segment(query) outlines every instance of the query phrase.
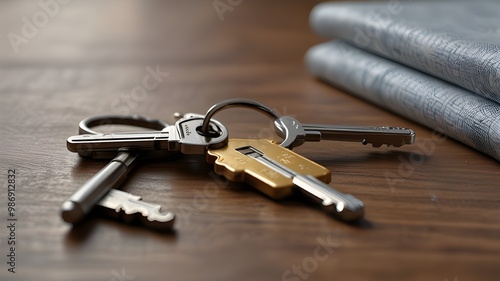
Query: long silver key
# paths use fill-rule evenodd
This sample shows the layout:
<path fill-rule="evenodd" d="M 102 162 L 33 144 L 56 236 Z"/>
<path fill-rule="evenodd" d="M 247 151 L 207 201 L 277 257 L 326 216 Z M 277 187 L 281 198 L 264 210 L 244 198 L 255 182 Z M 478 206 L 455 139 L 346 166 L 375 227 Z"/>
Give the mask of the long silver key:
<path fill-rule="evenodd" d="M 152 229 L 163 230 L 170 229 L 175 221 L 175 215 L 171 212 L 162 212 L 161 209 L 162 209 L 161 205 L 154 204 L 142 201 L 141 197 L 129 193 L 114 189 L 112 189 L 97 203 L 96 207 L 100 212 L 110 217 L 122 220 L 128 223 L 139 222 L 143 225 Z"/>
<path fill-rule="evenodd" d="M 185 154 L 204 154 L 208 148 L 217 148 L 222 147 L 227 144 L 228 132 L 224 125 L 215 120 L 211 120 L 210 125 L 216 136 L 212 137 L 206 137 L 197 133 L 198 128 L 202 126 L 204 115 L 195 115 L 191 113 L 188 118 L 183 118 L 179 120 L 173 125 L 167 127 L 161 131 L 133 132 L 129 133 L 103 134 L 94 135 L 94 134 L 79 135 L 68 138 L 67 143 L 68 150 L 82 154 L 99 151 L 115 151 L 119 149 L 125 148 L 137 150 L 158 150 L 179 151 Z"/>
<path fill-rule="evenodd" d="M 385 145 L 398 147 L 407 144 L 413 143 L 415 139 L 415 133 L 412 129 L 397 127 L 352 126 L 329 125 L 311 124 L 302 124 L 296 119 L 290 116 L 282 116 L 274 122 L 277 134 L 284 138 L 280 145 L 284 147 L 291 148 L 299 146 L 308 141 L 312 141 L 317 142 L 323 140 L 348 141 L 360 142 L 364 144 L 371 144 L 375 147 L 379 147 Z M 286 130 L 282 127 L 285 126 Z"/>
<path fill-rule="evenodd" d="M 343 193 L 334 189 L 326 183 L 331 181 L 331 172 L 326 168 L 268 140 L 230 139 L 227 146 L 217 149 L 209 149 L 207 155 L 207 161 L 214 164 L 214 169 L 217 174 L 223 175 L 231 181 L 242 181 L 248 183 L 272 198 L 279 199 L 289 196 L 296 190 L 320 204 L 325 211 L 345 221 L 354 221 L 362 218 L 364 213 L 364 203 L 352 195 Z"/>

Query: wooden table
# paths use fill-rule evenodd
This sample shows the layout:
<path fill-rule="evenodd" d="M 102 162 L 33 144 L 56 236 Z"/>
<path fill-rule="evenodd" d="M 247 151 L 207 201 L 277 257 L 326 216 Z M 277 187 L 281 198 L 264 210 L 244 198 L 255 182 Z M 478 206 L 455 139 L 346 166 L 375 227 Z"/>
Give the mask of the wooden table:
<path fill-rule="evenodd" d="M 0 280 L 376 280 L 498 280 L 500 273 L 500 196 L 498 162 L 453 140 L 434 136 L 431 130 L 392 114 L 311 78 L 303 64 L 303 56 L 309 47 L 322 41 L 308 28 L 308 14 L 317 1 L 243 1 L 222 1 L 216 3 L 234 4 L 218 14 L 213 1 L 73 1 L 66 4 L 52 4 L 45 11 L 37 2 L 5 1 L 0 4 L 0 83 L 1 103 L 0 168 L 2 191 L 0 197 Z M 306 144 L 294 150 L 332 170 L 332 186 L 357 196 L 366 203 L 366 219 L 359 224 L 349 225 L 330 218 L 319 209 L 298 197 L 276 202 L 260 194 L 248 185 L 228 183 L 212 175 L 212 168 L 201 155 L 142 163 L 121 188 L 177 213 L 174 232 L 160 233 L 102 218 L 92 218 L 74 229 L 59 217 L 60 204 L 107 162 L 84 159 L 66 150 L 65 139 L 77 133 L 77 124 L 82 118 L 100 114 L 139 114 L 174 122 L 173 112 L 204 112 L 217 101 L 237 97 L 254 99 L 308 123 L 328 123 L 358 125 L 395 125 L 414 128 L 418 138 L 414 145 L 398 148 L 374 148 L 356 143 L 324 142 Z M 247 109 L 229 109 L 217 115 L 217 119 L 226 124 L 233 138 L 275 138 L 268 117 Z M 9 272 L 10 234 L 7 207 L 8 169 L 15 169 L 15 209 L 16 274 Z M 151 90 L 137 92 L 146 79 Z M 147 80 L 151 72 L 156 72 L 156 80 Z"/>

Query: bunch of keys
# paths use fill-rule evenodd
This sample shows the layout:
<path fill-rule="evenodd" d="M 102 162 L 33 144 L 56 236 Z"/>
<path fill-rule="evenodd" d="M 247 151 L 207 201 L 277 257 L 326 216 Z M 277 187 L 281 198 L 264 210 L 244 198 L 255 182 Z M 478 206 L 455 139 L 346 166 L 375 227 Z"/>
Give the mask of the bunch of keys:
<path fill-rule="evenodd" d="M 211 130 L 216 131 L 219 137 L 207 138 L 196 133 L 196 129 L 203 120 L 203 115 L 189 114 L 172 125 L 159 120 L 153 120 L 138 116 L 97 116 L 82 120 L 79 125 L 79 135 L 68 138 L 67 143 L 68 151 L 77 152 L 80 156 L 101 159 L 112 158 L 111 162 L 90 179 L 76 192 L 62 204 L 61 215 L 64 221 L 74 224 L 81 222 L 91 211 L 95 205 L 102 214 L 128 222 L 138 222 L 149 228 L 163 230 L 171 228 L 176 216 L 171 212 L 162 212 L 160 205 L 150 203 L 142 201 L 141 197 L 115 189 L 123 183 L 129 173 L 140 159 L 146 160 L 151 158 L 164 157 L 170 157 L 181 152 L 188 154 L 204 154 L 207 148 L 224 146 L 228 139 L 228 133 L 225 127 L 215 120 L 211 121 Z M 156 130 L 150 131 L 127 133 L 125 138 L 120 136 L 124 134 L 100 134 L 90 128 L 92 127 L 109 124 L 136 126 Z"/>
<path fill-rule="evenodd" d="M 145 126 L 156 131 L 109 134 L 97 134 L 89 129 L 83 129 L 80 133 L 92 133 L 70 137 L 67 143 L 68 149 L 81 155 L 98 157 L 118 153 L 114 160 L 62 205 L 62 216 L 65 221 L 76 224 L 96 205 L 115 215 L 121 213 L 125 221 L 137 220 L 138 215 L 143 224 L 153 228 L 166 229 L 171 227 L 175 216 L 170 212 L 161 212 L 161 206 L 140 201 L 138 196 L 130 195 L 114 189 L 125 179 L 127 172 L 137 159 L 151 155 L 178 153 L 197 154 L 205 154 L 208 162 L 213 163 L 215 172 L 233 181 L 247 183 L 273 199 L 279 199 L 289 196 L 297 191 L 321 205 L 326 212 L 344 221 L 353 221 L 361 219 L 364 214 L 364 203 L 352 195 L 343 193 L 328 185 L 331 180 L 331 172 L 324 167 L 290 150 L 309 141 L 331 140 L 348 141 L 358 141 L 364 144 L 396 146 L 414 143 L 415 133 L 410 129 L 395 127 L 351 127 L 343 126 L 302 124 L 294 118 L 287 116 L 280 116 L 271 109 L 255 101 L 243 99 L 234 99 L 221 102 L 209 109 L 206 115 L 187 114 L 173 125 L 161 124 L 164 128 L 159 131 L 157 126 L 145 125 L 152 120 L 136 117 L 139 121 L 128 125 Z M 273 118 L 276 131 L 283 139 L 280 145 L 268 140 L 228 139 L 228 130 L 219 122 L 211 118 L 222 109 L 235 106 L 252 108 L 260 111 Z M 121 168 L 107 168 L 116 161 Z M 133 157 L 127 160 L 116 159 L 120 157 Z M 131 117 L 120 117 L 125 121 Z M 87 122 L 96 125 L 97 121 Z"/>

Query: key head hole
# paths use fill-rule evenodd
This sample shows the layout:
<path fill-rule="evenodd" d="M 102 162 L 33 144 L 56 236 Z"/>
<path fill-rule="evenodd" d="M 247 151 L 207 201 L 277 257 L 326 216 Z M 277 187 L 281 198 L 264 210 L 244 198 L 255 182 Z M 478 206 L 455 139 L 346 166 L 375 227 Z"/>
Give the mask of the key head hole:
<path fill-rule="evenodd" d="M 209 125 L 208 130 L 207 132 L 204 132 L 201 130 L 202 126 L 195 127 L 198 134 L 207 137 L 216 138 L 221 136 L 222 134 L 222 132 L 217 131 L 211 126 L 213 125 Z"/>

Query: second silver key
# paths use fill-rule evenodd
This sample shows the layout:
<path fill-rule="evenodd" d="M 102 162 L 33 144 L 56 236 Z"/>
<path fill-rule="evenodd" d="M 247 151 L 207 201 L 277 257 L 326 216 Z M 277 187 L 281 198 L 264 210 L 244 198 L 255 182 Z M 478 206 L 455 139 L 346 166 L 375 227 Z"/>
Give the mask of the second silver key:
<path fill-rule="evenodd" d="M 280 145 L 284 147 L 291 148 L 301 145 L 307 141 L 333 140 L 338 141 L 351 141 L 360 142 L 364 144 L 371 144 L 375 147 L 379 147 L 385 145 L 398 147 L 407 144 L 412 144 L 415 139 L 415 132 L 411 129 L 406 128 L 385 126 L 381 127 L 367 126 L 351 126 L 331 125 L 309 124 L 302 124 L 296 119 L 290 116 L 283 116 L 275 122 L 276 132 L 285 139 Z M 287 132 L 285 136 L 284 131 Z M 285 126 L 286 130 L 282 127 Z"/>
<path fill-rule="evenodd" d="M 131 149 L 139 151 L 146 150 L 155 150 L 178 151 L 187 154 L 204 154 L 208 148 L 219 148 L 227 145 L 228 136 L 228 132 L 224 125 L 216 120 L 210 120 L 210 126 L 218 136 L 206 137 L 197 133 L 197 128 L 202 126 L 204 115 L 199 115 L 191 114 L 186 118 L 182 118 L 173 125 L 167 127 L 161 131 L 145 131 L 109 134 L 86 134 L 73 136 L 67 139 L 67 147 L 69 151 L 81 153 L 107 152 L 125 148 Z"/>

